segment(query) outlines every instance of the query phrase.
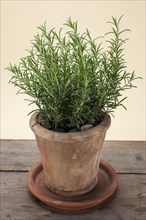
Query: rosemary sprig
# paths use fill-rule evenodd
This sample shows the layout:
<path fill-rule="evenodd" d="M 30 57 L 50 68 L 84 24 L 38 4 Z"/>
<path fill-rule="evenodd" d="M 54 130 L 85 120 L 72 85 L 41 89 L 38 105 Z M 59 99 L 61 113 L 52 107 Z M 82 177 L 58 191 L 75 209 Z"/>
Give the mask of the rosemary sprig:
<path fill-rule="evenodd" d="M 32 42 L 32 47 L 27 57 L 21 59 L 19 65 L 15 65 L 10 64 L 7 70 L 11 71 L 13 75 L 10 82 L 21 89 L 17 93 L 25 93 L 31 97 L 29 101 L 31 105 L 35 103 L 40 112 L 38 119 L 39 123 L 45 126 L 46 121 L 50 121 L 53 127 L 61 127 L 66 129 L 77 128 L 86 123 L 96 124 L 101 121 L 105 114 L 112 114 L 117 107 L 122 106 L 126 108 L 123 103 L 127 97 L 122 97 L 124 91 L 133 87 L 134 87 L 133 82 L 136 78 L 134 71 L 130 74 L 126 69 L 126 64 L 123 52 L 124 48 L 123 47 L 127 39 L 122 38 L 122 33 L 129 31 L 129 29 L 121 30 L 119 26 L 122 16 L 119 19 L 112 17 L 111 26 L 112 24 L 111 31 L 105 35 L 111 38 L 107 40 L 108 44 L 108 49 L 104 50 L 101 47 L 101 43 L 97 43 L 98 39 L 94 39 L 92 38 L 88 29 L 83 33 L 79 33 L 77 22 L 73 22 L 70 17 L 64 25 L 68 27 L 69 31 L 62 37 L 61 30 L 57 33 L 54 29 L 48 31 L 46 27 L 46 22 L 38 27 L 40 32 L 35 36 Z"/>

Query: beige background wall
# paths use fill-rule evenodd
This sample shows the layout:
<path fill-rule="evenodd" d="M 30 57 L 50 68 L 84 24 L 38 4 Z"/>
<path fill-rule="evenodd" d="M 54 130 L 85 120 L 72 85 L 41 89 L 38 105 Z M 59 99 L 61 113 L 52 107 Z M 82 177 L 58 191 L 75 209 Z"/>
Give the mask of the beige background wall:
<path fill-rule="evenodd" d="M 1 138 L 6 139 L 33 139 L 34 137 L 28 125 L 29 117 L 27 117 L 27 113 L 33 109 L 27 106 L 27 102 L 22 100 L 27 97 L 21 95 L 17 96 L 16 93 L 18 89 L 13 87 L 13 85 L 7 83 L 12 75 L 7 71 L 2 70 L 10 63 L 18 63 L 20 57 L 27 55 L 25 50 L 30 47 L 30 41 L 37 32 L 37 26 L 46 20 L 49 28 L 55 27 L 59 28 L 70 15 L 75 20 L 79 20 L 79 27 L 82 32 L 87 26 L 94 37 L 102 35 L 109 30 L 109 26 L 105 23 L 113 16 L 118 16 L 124 14 L 122 25 L 125 28 L 129 28 L 133 31 L 127 34 L 130 39 L 126 44 L 125 55 L 129 71 L 135 70 L 138 75 L 145 78 L 145 23 L 145 1 L 140 0 L 120 1 L 48 1 L 39 0 L 35 1 L 23 1 L 3 0 L 1 3 L 1 56 L 1 109 Z M 138 88 L 127 92 L 128 98 L 125 103 L 127 107 L 127 111 L 121 108 L 115 111 L 115 118 L 112 118 L 112 125 L 108 132 L 106 139 L 109 140 L 145 140 L 145 80 L 146 79 L 135 82 Z"/>

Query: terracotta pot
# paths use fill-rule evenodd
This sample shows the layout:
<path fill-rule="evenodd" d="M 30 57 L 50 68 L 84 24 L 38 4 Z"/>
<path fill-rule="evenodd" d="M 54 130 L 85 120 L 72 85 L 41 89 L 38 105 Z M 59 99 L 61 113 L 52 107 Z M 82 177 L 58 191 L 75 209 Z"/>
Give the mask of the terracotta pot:
<path fill-rule="evenodd" d="M 107 115 L 100 124 L 94 127 L 84 131 L 67 133 L 56 132 L 46 129 L 39 124 L 35 125 L 36 121 L 37 113 L 34 113 L 30 119 L 30 126 L 34 133 L 36 138 L 44 171 L 46 184 L 52 191 L 58 194 L 66 196 L 74 196 L 83 194 L 90 191 L 97 183 L 98 180 L 97 177 L 99 166 L 102 146 L 104 141 L 106 132 L 109 127 L 111 122 L 111 118 Z"/>

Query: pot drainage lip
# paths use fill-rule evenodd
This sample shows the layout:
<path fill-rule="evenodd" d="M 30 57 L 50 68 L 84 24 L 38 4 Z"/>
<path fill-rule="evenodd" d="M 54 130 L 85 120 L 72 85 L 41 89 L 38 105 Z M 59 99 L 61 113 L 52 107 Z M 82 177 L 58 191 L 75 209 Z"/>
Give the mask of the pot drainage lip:
<path fill-rule="evenodd" d="M 52 207 L 61 209 L 66 210 L 80 210 L 90 208 L 98 205 L 102 203 L 106 200 L 113 195 L 117 188 L 118 183 L 118 179 L 117 174 L 115 170 L 107 161 L 101 160 L 99 168 L 98 177 L 98 181 L 95 187 L 89 192 L 85 194 L 77 196 L 69 197 L 62 196 L 55 193 L 48 189 L 48 188 L 45 183 L 45 180 L 43 168 L 41 162 L 38 162 L 32 166 L 29 172 L 28 172 L 26 180 L 27 180 L 27 185 L 30 191 L 34 196 L 47 205 L 51 206 Z"/>

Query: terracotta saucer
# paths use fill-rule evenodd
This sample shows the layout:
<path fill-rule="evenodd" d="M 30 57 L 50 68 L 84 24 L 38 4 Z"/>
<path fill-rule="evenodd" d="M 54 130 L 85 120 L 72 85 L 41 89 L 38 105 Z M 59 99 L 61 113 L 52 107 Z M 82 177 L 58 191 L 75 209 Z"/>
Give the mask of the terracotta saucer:
<path fill-rule="evenodd" d="M 32 194 L 44 203 L 50 206 L 61 209 L 68 210 L 78 210 L 90 208 L 98 205 L 110 197 L 115 191 L 117 187 L 118 180 L 117 175 L 115 170 L 108 162 L 101 160 L 98 176 L 98 182 L 96 186 L 89 192 L 83 195 L 78 196 L 74 197 L 66 197 L 58 195 L 54 193 L 46 187 L 45 180 L 43 169 L 41 162 L 39 162 L 32 166 L 27 176 L 27 184 L 29 189 Z"/>

